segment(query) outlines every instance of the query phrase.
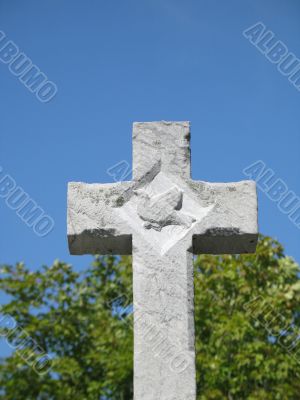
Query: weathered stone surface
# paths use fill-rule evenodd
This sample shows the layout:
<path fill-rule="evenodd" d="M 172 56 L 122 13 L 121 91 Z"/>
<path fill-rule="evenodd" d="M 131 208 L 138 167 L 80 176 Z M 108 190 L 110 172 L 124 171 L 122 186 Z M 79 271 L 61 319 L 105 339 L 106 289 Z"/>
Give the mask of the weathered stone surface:
<path fill-rule="evenodd" d="M 130 227 L 121 219 L 116 211 L 119 208 L 133 195 L 132 189 L 134 185 L 130 182 L 123 182 L 112 184 L 97 184 L 73 183 L 68 184 L 68 236 L 69 246 L 71 254 L 122 254 L 127 255 L 132 253 L 132 240 Z"/>
<path fill-rule="evenodd" d="M 255 251 L 258 233 L 257 218 L 257 199 L 255 183 L 250 181 L 223 184 L 194 181 L 190 179 L 190 131 L 188 122 L 155 122 L 151 123 L 135 123 L 133 131 L 133 181 L 107 185 L 75 183 L 69 183 L 68 206 L 68 235 L 71 254 L 101 253 L 133 254 L 133 274 L 135 319 L 134 342 L 134 386 L 135 400 L 196 400 L 195 380 L 194 313 L 193 269 L 192 255 L 199 253 L 246 253 Z"/>

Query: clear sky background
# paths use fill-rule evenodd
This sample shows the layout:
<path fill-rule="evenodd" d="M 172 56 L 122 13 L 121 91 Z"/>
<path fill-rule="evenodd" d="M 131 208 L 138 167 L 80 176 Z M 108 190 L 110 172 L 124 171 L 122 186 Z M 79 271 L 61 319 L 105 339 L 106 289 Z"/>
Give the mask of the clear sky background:
<path fill-rule="evenodd" d="M 190 120 L 192 125 L 192 174 L 194 179 L 220 182 L 244 180 L 243 169 L 260 158 L 300 197 L 300 170 L 299 166 L 300 128 L 299 110 L 300 94 L 255 47 L 242 36 L 243 30 L 261 20 L 293 52 L 300 58 L 300 4 L 298 0 L 205 0 L 129 0 L 125 1 L 81 0 L 22 1 L 0 0 L 0 28 L 58 87 L 58 94 L 51 102 L 43 104 L 12 75 L 5 64 L 0 63 L 0 93 L 1 103 L 0 134 L 0 164 L 16 181 L 55 221 L 54 231 L 41 239 L 0 199 L 0 262 L 11 264 L 22 260 L 33 270 L 44 264 L 50 265 L 56 258 L 72 263 L 77 268 L 84 268 L 90 261 L 92 256 L 69 256 L 66 237 L 66 198 L 68 181 L 78 181 L 103 183 L 112 181 L 106 169 L 125 159 L 131 164 L 132 150 L 132 122 L 137 121 L 174 120 Z M 300 261 L 299 231 L 265 194 L 259 193 L 260 232 L 277 238 L 284 244 L 287 253 Z"/>

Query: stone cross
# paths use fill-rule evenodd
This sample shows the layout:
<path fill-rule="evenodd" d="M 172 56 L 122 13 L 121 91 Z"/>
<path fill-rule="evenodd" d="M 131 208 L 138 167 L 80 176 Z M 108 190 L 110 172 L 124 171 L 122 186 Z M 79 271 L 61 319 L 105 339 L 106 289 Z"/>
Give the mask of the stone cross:
<path fill-rule="evenodd" d="M 231 254 L 255 252 L 258 237 L 256 184 L 250 180 L 236 183 L 210 183 L 192 180 L 190 173 L 190 128 L 188 122 L 161 122 L 133 123 L 133 180 L 109 184 L 68 183 L 68 240 L 71 254 L 108 254 L 133 255 L 134 337 L 134 400 L 196 400 L 194 309 L 193 254 Z"/>

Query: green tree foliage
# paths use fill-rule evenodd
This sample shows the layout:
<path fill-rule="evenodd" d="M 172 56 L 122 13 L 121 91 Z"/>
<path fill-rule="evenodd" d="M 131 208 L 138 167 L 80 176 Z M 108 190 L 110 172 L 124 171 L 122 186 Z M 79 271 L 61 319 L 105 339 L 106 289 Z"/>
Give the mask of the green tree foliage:
<path fill-rule="evenodd" d="M 0 289 L 8 295 L 7 304 L 2 307 L 2 315 L 8 315 L 53 358 L 52 368 L 41 376 L 29 364 L 25 362 L 18 349 L 0 362 L 0 400 L 101 400 L 130 400 L 134 397 L 132 384 L 133 376 L 133 338 L 131 309 L 132 297 L 132 280 L 131 257 L 95 257 L 92 267 L 81 273 L 75 272 L 71 266 L 59 261 L 34 273 L 22 264 L 1 267 Z M 299 324 L 300 286 L 298 278 L 299 266 L 291 259 L 285 256 L 279 243 L 267 237 L 261 237 L 256 255 L 230 256 L 215 256 L 205 255 L 197 257 L 195 263 L 195 304 L 197 363 L 197 399 L 204 400 L 216 399 L 243 400 L 280 400 L 300 398 L 300 355 L 300 346 L 297 342 Z M 2 326 L 0 332 L 12 346 L 15 334 Z"/>

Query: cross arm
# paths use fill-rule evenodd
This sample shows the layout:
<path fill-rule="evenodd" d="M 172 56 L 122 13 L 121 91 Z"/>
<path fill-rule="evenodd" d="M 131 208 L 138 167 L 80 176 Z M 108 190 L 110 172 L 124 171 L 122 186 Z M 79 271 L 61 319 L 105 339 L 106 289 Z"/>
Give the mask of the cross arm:
<path fill-rule="evenodd" d="M 198 196 L 202 204 L 213 205 L 212 209 L 205 218 L 201 221 L 201 225 L 193 235 L 193 250 L 195 254 L 231 254 L 254 253 L 256 248 L 258 237 L 258 221 L 257 216 L 258 210 L 256 184 L 252 181 L 243 181 L 236 183 L 211 183 L 192 181 L 191 184 L 193 190 Z"/>
<path fill-rule="evenodd" d="M 132 241 L 130 227 L 118 216 L 118 211 L 132 194 L 133 184 L 130 182 L 120 182 L 112 184 L 88 184 L 75 182 L 68 183 L 68 240 L 70 253 L 75 255 L 84 254 L 120 254 L 127 255 L 132 253 Z"/>

